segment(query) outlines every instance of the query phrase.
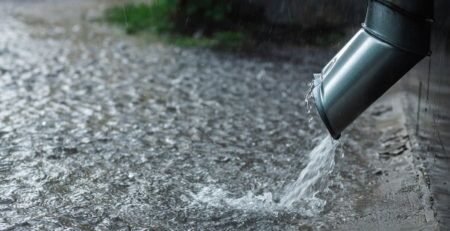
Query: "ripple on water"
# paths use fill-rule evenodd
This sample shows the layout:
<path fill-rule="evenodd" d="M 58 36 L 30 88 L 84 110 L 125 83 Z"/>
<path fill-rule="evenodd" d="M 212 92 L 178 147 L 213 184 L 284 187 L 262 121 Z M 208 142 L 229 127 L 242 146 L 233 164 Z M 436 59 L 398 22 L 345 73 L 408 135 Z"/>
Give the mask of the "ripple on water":
<path fill-rule="evenodd" d="M 296 215 L 288 214 L 283 219 L 275 214 L 291 211 L 302 216 L 312 216 L 322 210 L 324 201 L 308 193 L 296 204 L 283 201 L 286 180 L 297 178 L 299 170 L 312 161 L 302 162 L 318 129 L 309 127 L 302 100 L 312 67 L 299 67 L 298 63 L 268 58 L 239 56 L 202 49 L 182 49 L 157 45 L 138 46 L 130 41 L 121 39 L 113 32 L 103 37 L 95 32 L 97 24 L 88 22 L 86 34 L 67 34 L 60 39 L 47 34 L 49 25 L 29 25 L 5 14 L 0 14 L 0 74 L 0 180 L 0 229 L 46 229 L 95 227 L 99 229 L 110 230 L 132 227 L 149 227 L 185 230 L 194 228 L 201 229 L 231 229 L 246 224 L 249 230 L 260 224 L 262 229 L 277 229 L 284 230 L 297 227 L 301 219 Z M 306 53 L 302 55 L 308 60 L 323 59 Z M 306 186 L 317 189 L 313 182 Z"/>

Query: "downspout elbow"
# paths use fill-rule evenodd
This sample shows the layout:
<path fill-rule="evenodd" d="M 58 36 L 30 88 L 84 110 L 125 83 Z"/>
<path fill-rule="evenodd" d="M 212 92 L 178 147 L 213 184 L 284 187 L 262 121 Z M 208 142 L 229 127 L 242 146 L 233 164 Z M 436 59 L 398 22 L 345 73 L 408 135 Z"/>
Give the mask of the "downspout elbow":
<path fill-rule="evenodd" d="M 433 21 L 433 0 L 370 0 L 365 21 L 359 31 L 353 37 L 322 70 L 320 79 L 315 79 L 314 98 L 316 107 L 322 120 L 333 138 L 338 139 L 342 131 L 349 125 L 364 111 L 422 59 L 430 53 L 431 25 Z"/>

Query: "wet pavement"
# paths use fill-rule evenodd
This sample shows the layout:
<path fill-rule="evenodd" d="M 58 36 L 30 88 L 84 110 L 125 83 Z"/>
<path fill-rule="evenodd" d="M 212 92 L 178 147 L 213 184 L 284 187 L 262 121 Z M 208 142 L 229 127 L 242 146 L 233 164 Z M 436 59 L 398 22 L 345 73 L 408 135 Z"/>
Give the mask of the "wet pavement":
<path fill-rule="evenodd" d="M 435 209 L 441 230 L 448 230 L 450 226 L 450 181 L 449 177 L 450 171 L 450 104 L 448 100 L 450 96 L 450 69 L 448 65 L 450 58 L 450 19 L 448 15 L 448 9 L 450 9 L 450 2 L 446 1 L 436 1 L 436 7 L 435 24 L 434 24 L 432 40 L 432 56 L 419 63 L 415 70 L 411 71 L 403 84 L 405 91 L 409 93 L 410 101 L 414 103 L 409 106 L 408 112 L 415 115 L 409 119 L 409 126 L 411 133 L 415 134 L 415 152 L 420 153 L 420 157 L 424 160 L 424 167 L 428 175 L 428 183 L 431 189 L 433 198 L 432 202 Z"/>
<path fill-rule="evenodd" d="M 392 92 L 359 119 L 342 139 L 337 151 L 335 169 L 329 178 L 328 188 L 317 196 L 326 203 L 321 207 L 304 207 L 301 203 L 285 209 L 269 206 L 278 202 L 284 187 L 295 181 L 308 160 L 306 155 L 325 135 L 319 123 L 310 123 L 304 98 L 313 73 L 319 71 L 335 50 L 320 48 L 295 48 L 295 54 L 266 56 L 197 48 L 184 49 L 127 37 L 118 29 L 93 20 L 107 1 L 8 1 L 0 2 L 0 140 L 0 230 L 28 230 L 33 229 L 56 230 L 203 230 L 207 229 L 232 230 L 358 230 L 363 227 L 368 231 L 389 228 L 434 230 L 436 225 L 423 175 L 416 165 L 404 123 L 404 113 L 397 108 L 402 99 Z M 254 204 L 255 198 L 272 198 L 271 203 Z"/>

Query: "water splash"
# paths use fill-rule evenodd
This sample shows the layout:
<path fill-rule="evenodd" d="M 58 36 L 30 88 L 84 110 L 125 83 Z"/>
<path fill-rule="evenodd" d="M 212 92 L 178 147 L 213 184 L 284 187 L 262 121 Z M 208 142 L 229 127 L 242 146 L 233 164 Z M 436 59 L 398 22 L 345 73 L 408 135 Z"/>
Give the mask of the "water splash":
<path fill-rule="evenodd" d="M 317 193 L 325 189 L 328 175 L 333 171 L 335 163 L 334 158 L 334 154 L 338 143 L 332 140 L 331 136 L 326 136 L 309 154 L 309 161 L 306 167 L 302 171 L 298 179 L 292 184 L 285 188 L 283 196 L 280 201 L 280 205 L 287 207 L 291 206 L 296 202 L 305 201 L 303 202 L 315 201 Z"/>
<path fill-rule="evenodd" d="M 275 199 L 272 193 L 268 192 L 261 195 L 257 195 L 250 191 L 245 196 L 239 197 L 232 197 L 232 193 L 215 186 L 207 186 L 203 188 L 196 194 L 192 193 L 193 204 L 204 203 L 210 206 L 219 207 L 231 207 L 235 209 L 250 211 L 268 211 L 293 209 L 306 216 L 313 216 L 323 211 L 326 201 L 317 197 L 318 193 L 323 191 L 328 186 L 328 175 L 333 171 L 335 163 L 334 158 L 338 142 L 335 142 L 331 136 L 325 136 L 321 135 L 313 141 L 319 144 L 312 150 L 308 153 L 308 164 L 301 172 L 297 180 L 283 189 L 279 199 Z M 312 131 L 317 130 L 317 114 L 313 113 L 313 90 L 322 80 L 322 74 L 314 74 L 314 81 L 309 83 L 307 93 L 305 96 L 305 103 L 307 108 L 308 120 L 308 126 Z M 321 129 L 322 133 L 327 130 Z"/>
<path fill-rule="evenodd" d="M 325 136 L 320 136 L 316 139 L 321 140 L 320 142 L 308 155 L 309 160 L 307 166 L 302 170 L 298 179 L 294 183 L 287 186 L 284 190 L 284 192 L 279 204 L 284 207 L 289 207 L 299 203 L 304 205 L 302 206 L 322 208 L 326 202 L 316 197 L 316 194 L 324 190 L 327 186 L 327 176 L 333 171 L 335 163 L 334 156 L 338 143 L 334 141 L 330 135 Z M 314 80 L 309 85 L 309 89 L 305 97 L 305 101 L 307 109 L 309 129 L 317 130 L 315 125 L 321 121 L 317 122 L 318 117 L 316 113 L 313 113 L 313 106 L 314 102 L 313 91 L 322 81 L 322 74 L 314 74 Z M 321 132 L 326 131 L 322 126 Z"/>
<path fill-rule="evenodd" d="M 215 186 L 206 186 L 200 190 L 197 194 L 192 193 L 191 195 L 194 199 L 192 204 L 204 203 L 210 206 L 217 207 L 230 207 L 236 209 L 250 211 L 267 211 L 265 212 L 271 211 L 277 208 L 279 206 L 274 201 L 272 193 L 268 192 L 258 195 L 253 192 L 249 191 L 245 196 L 235 198 L 231 196 L 231 192 Z"/>
<path fill-rule="evenodd" d="M 300 175 L 296 181 L 284 188 L 280 200 L 276 202 L 272 193 L 266 192 L 260 195 L 257 195 L 250 191 L 244 196 L 240 197 L 232 197 L 230 192 L 215 186 L 207 186 L 203 188 L 196 194 L 192 193 L 193 204 L 204 203 L 210 206 L 217 207 L 230 207 L 236 209 L 251 211 L 266 212 L 281 210 L 292 209 L 297 211 L 306 216 L 312 216 L 316 215 L 322 211 L 327 202 L 315 196 L 327 187 L 327 177 L 333 170 L 335 164 L 334 159 L 334 154 L 338 144 L 329 136 L 326 137 L 320 137 L 321 141 L 308 155 L 309 161 L 306 167 L 301 171 Z"/>
<path fill-rule="evenodd" d="M 308 126 L 310 129 L 314 129 L 317 123 L 317 122 L 314 116 L 316 115 L 313 110 L 314 104 L 314 98 L 313 91 L 322 81 L 322 75 L 321 73 L 317 73 L 315 74 L 314 75 L 314 80 L 309 83 L 308 84 L 308 88 L 304 101 L 306 106 L 308 118 Z"/>
<path fill-rule="evenodd" d="M 314 81 L 308 83 L 308 88 L 307 92 L 305 96 L 304 103 L 305 101 L 307 111 L 308 119 L 308 123 L 310 123 L 313 119 L 311 115 L 312 115 L 312 110 L 313 106 L 312 106 L 313 104 L 311 103 L 313 98 L 313 91 L 315 86 L 314 85 Z"/>

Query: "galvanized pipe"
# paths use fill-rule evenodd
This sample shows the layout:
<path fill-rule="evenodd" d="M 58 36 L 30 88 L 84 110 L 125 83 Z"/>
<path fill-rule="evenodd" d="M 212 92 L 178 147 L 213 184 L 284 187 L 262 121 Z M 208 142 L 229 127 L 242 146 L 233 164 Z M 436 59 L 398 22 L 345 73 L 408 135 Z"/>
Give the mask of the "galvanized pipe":
<path fill-rule="evenodd" d="M 322 70 L 320 78 L 315 80 L 315 87 L 313 92 L 316 106 L 320 116 L 333 138 L 338 139 L 345 128 L 350 124 L 365 110 L 423 58 L 430 54 L 430 48 L 431 27 L 433 15 L 433 0 L 370 0 L 365 21 L 357 33 Z"/>

